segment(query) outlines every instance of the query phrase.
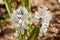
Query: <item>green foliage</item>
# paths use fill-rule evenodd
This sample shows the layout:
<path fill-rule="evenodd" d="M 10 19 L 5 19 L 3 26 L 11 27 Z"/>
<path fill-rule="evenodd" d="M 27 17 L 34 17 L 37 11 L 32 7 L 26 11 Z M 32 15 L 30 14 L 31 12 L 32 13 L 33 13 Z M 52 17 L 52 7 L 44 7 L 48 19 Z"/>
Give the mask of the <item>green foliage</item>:
<path fill-rule="evenodd" d="M 30 21 L 30 18 L 27 19 Z"/>
<path fill-rule="evenodd" d="M 18 30 L 14 25 L 14 31 Z"/>
<path fill-rule="evenodd" d="M 11 6 L 9 0 L 3 0 L 7 9 L 7 10 L 9 14 L 9 16 L 11 16 L 12 10 L 11 11 Z"/>
<path fill-rule="evenodd" d="M 23 38 L 21 32 L 18 34 L 19 40 L 23 40 Z"/>
<path fill-rule="evenodd" d="M 2 25 L 4 27 L 6 23 L 5 20 L 0 20 L 0 25 Z"/>
<path fill-rule="evenodd" d="M 22 7 L 23 6 L 25 6 L 27 9 L 29 13 L 30 10 L 30 5 L 29 0 L 21 0 Z"/>
<path fill-rule="evenodd" d="M 31 24 L 29 24 L 27 25 L 29 29 L 25 31 L 25 40 L 27 35 L 27 37 L 28 37 L 31 31 L 30 32 L 31 28 Z"/>
<path fill-rule="evenodd" d="M 26 25 L 29 27 L 29 30 L 27 30 L 27 33 L 30 34 L 31 26 L 31 24 Z"/>
<path fill-rule="evenodd" d="M 26 25 L 29 27 L 31 27 L 31 24 Z"/>
<path fill-rule="evenodd" d="M 32 31 L 30 35 L 27 40 L 37 40 L 38 35 L 39 37 L 40 27 L 38 26 L 36 26 Z"/>
<path fill-rule="evenodd" d="M 9 18 L 9 14 L 7 14 L 9 13 L 5 14 L 5 19 L 8 18 Z"/>
<path fill-rule="evenodd" d="M 25 6 L 25 0 L 21 0 L 22 7 L 23 6 Z"/>
<path fill-rule="evenodd" d="M 30 11 L 29 7 L 30 9 L 29 5 L 30 7 L 29 0 L 25 0 L 25 7 L 27 8 L 28 12 Z"/>

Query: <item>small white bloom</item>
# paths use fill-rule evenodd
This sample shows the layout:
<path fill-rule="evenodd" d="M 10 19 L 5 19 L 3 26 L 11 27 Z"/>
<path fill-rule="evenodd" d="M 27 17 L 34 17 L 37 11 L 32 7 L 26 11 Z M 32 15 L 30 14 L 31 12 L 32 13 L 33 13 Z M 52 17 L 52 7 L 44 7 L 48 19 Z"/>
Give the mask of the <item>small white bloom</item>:
<path fill-rule="evenodd" d="M 14 35 L 17 37 L 18 35 L 17 34 L 20 32 L 21 32 L 23 36 L 26 29 L 27 30 L 28 29 L 27 25 L 29 22 L 28 17 L 29 19 L 29 14 L 26 8 L 24 7 L 20 7 L 16 10 L 13 11 L 15 12 L 13 12 L 10 20 L 11 20 L 13 26 L 14 26 L 18 29 L 15 31 L 17 31 Z M 15 34 L 16 34 L 16 35 L 15 35 Z"/>
<path fill-rule="evenodd" d="M 49 15 L 50 11 L 49 12 L 47 7 L 40 8 L 39 6 L 38 11 L 35 12 L 34 20 L 33 21 L 35 22 L 41 18 L 42 18 L 42 25 L 40 29 L 40 34 L 38 35 L 42 36 L 45 32 L 46 34 L 47 29 L 49 26 L 49 21 L 51 20 L 51 16 L 50 13 Z"/>

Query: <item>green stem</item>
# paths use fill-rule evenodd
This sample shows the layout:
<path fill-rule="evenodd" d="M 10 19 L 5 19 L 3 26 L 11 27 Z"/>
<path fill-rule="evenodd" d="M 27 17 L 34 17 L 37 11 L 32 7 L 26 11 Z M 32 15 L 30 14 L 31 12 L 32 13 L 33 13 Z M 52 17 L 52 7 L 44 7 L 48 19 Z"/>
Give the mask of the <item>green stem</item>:
<path fill-rule="evenodd" d="M 22 7 L 23 6 L 25 6 L 29 13 L 30 11 L 30 0 L 21 0 Z"/>
<path fill-rule="evenodd" d="M 32 31 L 30 35 L 27 40 L 37 40 L 38 36 L 39 36 L 40 28 L 39 26 L 36 26 Z"/>
<path fill-rule="evenodd" d="M 3 0 L 7 9 L 8 12 L 10 17 L 11 17 L 11 13 L 12 13 L 10 2 L 9 4 L 8 0 Z"/>
<path fill-rule="evenodd" d="M 19 40 L 24 40 L 22 38 L 22 34 L 20 33 L 18 34 Z"/>

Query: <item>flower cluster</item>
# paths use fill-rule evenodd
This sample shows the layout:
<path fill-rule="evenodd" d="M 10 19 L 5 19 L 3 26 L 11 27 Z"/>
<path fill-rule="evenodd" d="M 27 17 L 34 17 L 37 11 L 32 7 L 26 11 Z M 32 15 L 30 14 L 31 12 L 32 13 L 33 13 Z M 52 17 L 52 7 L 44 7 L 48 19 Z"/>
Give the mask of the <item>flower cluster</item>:
<path fill-rule="evenodd" d="M 16 37 L 18 37 L 18 33 L 21 32 L 23 36 L 26 29 L 27 30 L 28 29 L 27 25 L 30 24 L 29 20 L 28 20 L 30 17 L 28 12 L 26 8 L 24 7 L 20 7 L 16 10 L 14 10 L 10 19 L 10 21 L 11 21 L 13 26 L 17 28 L 17 29 L 14 35 Z M 43 7 L 43 8 L 38 7 L 38 9 L 35 13 L 34 18 L 32 22 L 36 22 L 40 20 L 41 17 L 42 21 L 41 25 L 42 23 L 42 25 L 40 29 L 39 37 L 40 36 L 42 36 L 45 32 L 46 34 L 47 29 L 49 26 L 49 22 L 51 19 L 51 15 L 49 14 L 50 12 L 47 7 Z"/>
<path fill-rule="evenodd" d="M 46 34 L 47 29 L 49 26 L 49 22 L 51 19 L 51 15 L 49 14 L 50 12 L 47 7 L 43 7 L 43 8 L 38 7 L 38 11 L 35 12 L 35 14 L 33 22 L 39 21 L 40 18 L 42 18 L 42 26 L 41 26 L 39 35 L 42 36 L 45 32 Z"/>
<path fill-rule="evenodd" d="M 16 10 L 14 10 L 10 19 L 10 21 L 11 21 L 13 26 L 17 28 L 15 35 L 14 33 L 15 37 L 18 37 L 18 33 L 21 32 L 23 36 L 26 29 L 27 30 L 28 29 L 27 25 L 29 24 L 29 19 L 28 21 L 29 15 L 29 14 L 26 8 L 24 7 L 20 7 Z"/>

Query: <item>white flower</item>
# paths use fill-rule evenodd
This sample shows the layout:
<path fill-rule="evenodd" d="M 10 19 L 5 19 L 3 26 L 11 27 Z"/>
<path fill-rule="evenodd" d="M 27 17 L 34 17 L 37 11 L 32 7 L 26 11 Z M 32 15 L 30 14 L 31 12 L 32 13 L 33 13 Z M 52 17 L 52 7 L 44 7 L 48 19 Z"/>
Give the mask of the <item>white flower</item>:
<path fill-rule="evenodd" d="M 13 26 L 15 26 L 17 28 L 16 33 L 14 34 L 17 37 L 19 35 L 17 35 L 20 32 L 22 33 L 22 35 L 24 35 L 24 31 L 28 29 L 27 24 L 29 23 L 28 17 L 29 18 L 29 14 L 27 10 L 25 7 L 19 7 L 17 10 L 14 10 L 14 12 L 13 12 L 10 20 L 11 20 Z M 15 34 L 16 34 L 16 35 Z"/>
<path fill-rule="evenodd" d="M 35 12 L 35 14 L 33 22 L 39 21 L 40 18 L 42 18 L 42 25 L 40 29 L 40 34 L 38 35 L 42 36 L 45 32 L 46 34 L 47 29 L 49 26 L 49 21 L 51 20 L 51 16 L 50 13 L 49 15 L 50 11 L 49 12 L 47 7 L 40 8 L 39 6 L 38 11 Z"/>

